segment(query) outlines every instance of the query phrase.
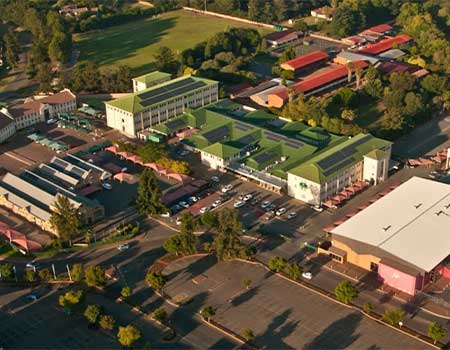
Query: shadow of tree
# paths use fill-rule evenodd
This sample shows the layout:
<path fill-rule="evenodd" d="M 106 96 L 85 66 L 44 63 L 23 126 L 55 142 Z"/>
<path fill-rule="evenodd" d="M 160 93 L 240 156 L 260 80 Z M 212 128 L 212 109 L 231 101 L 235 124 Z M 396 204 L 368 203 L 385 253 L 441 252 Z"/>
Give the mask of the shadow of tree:
<path fill-rule="evenodd" d="M 249 289 L 244 292 L 231 300 L 231 305 L 234 306 L 238 306 L 246 302 L 251 299 L 251 298 L 257 294 L 259 287 L 257 286 Z"/>
<path fill-rule="evenodd" d="M 360 334 L 354 334 L 362 319 L 362 315 L 358 313 L 352 313 L 336 321 L 331 324 L 309 343 L 303 348 L 308 349 L 344 349 L 350 347 L 360 336 Z"/>
<path fill-rule="evenodd" d="M 265 331 L 254 339 L 253 343 L 264 349 L 295 349 L 282 340 L 287 337 L 294 332 L 297 327 L 298 327 L 299 321 L 294 322 L 292 321 L 287 321 L 289 317 L 292 312 L 292 309 L 287 309 L 282 313 L 274 318 Z"/>

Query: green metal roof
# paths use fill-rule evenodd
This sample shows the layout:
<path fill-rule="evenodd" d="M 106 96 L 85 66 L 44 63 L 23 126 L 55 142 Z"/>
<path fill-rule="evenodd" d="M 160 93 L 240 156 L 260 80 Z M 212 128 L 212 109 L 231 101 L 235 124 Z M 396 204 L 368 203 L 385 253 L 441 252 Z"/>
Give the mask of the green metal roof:
<path fill-rule="evenodd" d="M 218 84 L 218 82 L 211 80 L 200 78 L 193 76 L 184 76 L 179 78 L 175 79 L 152 86 L 144 90 L 138 92 L 132 93 L 124 97 L 119 98 L 105 103 L 106 104 L 123 110 L 129 113 L 138 113 L 142 111 L 150 109 L 153 105 L 158 105 L 167 101 L 171 101 L 179 97 L 198 90 L 204 88 L 204 86 L 198 87 L 183 93 L 177 94 L 165 99 L 146 105 L 142 104 L 145 100 L 141 96 L 146 93 L 150 93 L 155 90 L 164 87 L 168 87 L 164 92 L 169 92 L 171 88 L 171 84 L 187 79 L 192 79 L 196 82 L 204 82 L 207 86 L 209 85 Z"/>
<path fill-rule="evenodd" d="M 356 163 L 362 160 L 363 156 L 391 145 L 391 142 L 380 139 L 367 134 L 363 134 L 361 133 L 349 139 L 347 139 L 335 146 L 328 148 L 316 156 L 294 168 L 290 169 L 288 172 L 317 183 L 322 183 L 331 178 L 344 169 L 352 166 Z M 327 172 L 327 169 L 322 169 L 320 165 L 320 161 L 335 154 L 338 158 L 337 162 L 333 163 L 333 167 L 338 166 L 336 170 L 331 172 Z M 346 157 L 342 157 L 340 151 L 350 145 L 354 145 L 354 151 Z M 338 165 L 342 163 L 342 168 Z"/>
<path fill-rule="evenodd" d="M 241 148 L 237 148 L 227 144 L 220 143 L 216 143 L 206 147 L 201 151 L 214 155 L 223 159 L 233 156 L 239 153 Z"/>
<path fill-rule="evenodd" d="M 164 79 L 168 79 L 168 81 L 171 77 L 171 74 L 163 72 L 158 71 L 154 71 L 154 72 L 149 73 L 133 78 L 133 80 L 146 84 L 151 84 L 152 82 L 159 81 Z"/>

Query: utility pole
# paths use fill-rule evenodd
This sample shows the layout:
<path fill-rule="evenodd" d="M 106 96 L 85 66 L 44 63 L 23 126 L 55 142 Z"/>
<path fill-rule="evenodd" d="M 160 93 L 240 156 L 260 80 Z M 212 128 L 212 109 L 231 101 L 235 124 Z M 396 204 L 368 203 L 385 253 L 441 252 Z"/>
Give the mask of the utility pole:
<path fill-rule="evenodd" d="M 204 0 L 204 10 L 206 13 L 207 9 L 207 0 Z"/>

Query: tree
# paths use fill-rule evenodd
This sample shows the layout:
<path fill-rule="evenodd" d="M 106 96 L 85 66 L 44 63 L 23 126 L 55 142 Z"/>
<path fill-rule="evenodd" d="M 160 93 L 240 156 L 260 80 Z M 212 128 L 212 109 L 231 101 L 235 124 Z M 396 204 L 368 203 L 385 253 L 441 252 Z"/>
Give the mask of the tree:
<path fill-rule="evenodd" d="M 19 55 L 21 52 L 21 46 L 20 46 L 17 34 L 12 30 L 10 29 L 4 36 L 3 43 L 4 41 L 5 53 L 5 58 L 7 63 L 12 67 L 16 67 L 19 61 Z"/>
<path fill-rule="evenodd" d="M 167 239 L 163 245 L 163 248 L 169 253 L 176 254 L 177 256 L 181 254 L 182 249 L 181 238 L 180 240 L 180 235 L 175 235 Z"/>
<path fill-rule="evenodd" d="M 72 39 L 71 34 L 60 30 L 55 30 L 53 34 L 49 44 L 48 51 L 50 57 L 54 60 L 64 63 L 69 61 L 71 53 L 72 43 Z"/>
<path fill-rule="evenodd" d="M 98 320 L 101 313 L 101 308 L 99 305 L 91 304 L 89 305 L 88 305 L 84 312 L 84 316 L 85 316 L 89 323 L 93 324 L 97 323 Z"/>
<path fill-rule="evenodd" d="M 344 109 L 341 114 L 341 118 L 343 119 L 351 122 L 352 121 L 355 119 L 356 119 L 356 114 L 354 110 L 348 109 Z"/>
<path fill-rule="evenodd" d="M 403 129 L 405 122 L 403 115 L 403 114 L 399 109 L 395 108 L 390 110 L 386 110 L 382 117 L 380 119 L 380 124 L 383 129 L 388 130 L 399 130 Z"/>
<path fill-rule="evenodd" d="M 153 314 L 153 318 L 158 321 L 162 323 L 166 320 L 167 316 L 167 312 L 163 307 L 156 309 Z"/>
<path fill-rule="evenodd" d="M 34 282 L 36 279 L 36 272 L 34 270 L 30 269 L 26 269 L 24 273 L 24 280 L 28 282 Z"/>
<path fill-rule="evenodd" d="M 159 272 L 148 272 L 146 276 L 146 280 L 149 285 L 154 289 L 157 291 L 161 291 L 164 287 L 168 280 L 168 277 Z"/>
<path fill-rule="evenodd" d="M 278 61 L 280 64 L 293 59 L 297 56 L 296 55 L 295 50 L 291 47 L 289 47 L 285 49 L 279 58 Z"/>
<path fill-rule="evenodd" d="M 14 268 L 12 264 L 8 263 L 4 264 L 1 264 L 0 267 L 0 274 L 1 278 L 5 280 L 9 280 L 13 278 L 14 274 Z"/>
<path fill-rule="evenodd" d="M 52 74 L 50 66 L 47 64 L 41 64 L 38 69 L 37 73 L 36 78 L 39 82 L 39 90 L 44 93 L 52 91 Z M 62 197 L 61 195 L 58 197 Z"/>
<path fill-rule="evenodd" d="M 64 240 L 68 240 L 71 244 L 72 239 L 80 232 L 80 228 L 81 224 L 80 219 L 80 215 L 78 210 L 69 200 L 66 196 L 60 195 L 56 195 L 56 201 L 54 205 L 54 209 L 50 218 L 50 222 L 53 227 L 57 232 L 60 238 Z"/>
<path fill-rule="evenodd" d="M 201 316 L 206 320 L 209 322 L 210 322 L 211 318 L 215 316 L 216 312 L 216 310 L 214 307 L 210 306 L 205 306 L 200 312 Z"/>
<path fill-rule="evenodd" d="M 400 322 L 402 322 L 404 318 L 404 311 L 398 308 L 387 310 L 386 310 L 383 315 L 383 321 L 384 321 L 391 325 L 396 327 L 400 326 Z"/>
<path fill-rule="evenodd" d="M 121 290 L 121 295 L 123 299 L 128 299 L 132 294 L 132 290 L 131 288 L 127 286 L 128 287 L 123 287 Z"/>
<path fill-rule="evenodd" d="M 129 347 L 135 342 L 141 338 L 141 334 L 140 330 L 135 327 L 131 325 L 129 325 L 125 327 L 119 327 L 119 330 L 117 335 L 118 339 L 118 340 L 123 346 L 128 347 Z"/>
<path fill-rule="evenodd" d="M 358 297 L 359 293 L 355 286 L 352 285 L 350 281 L 346 280 L 337 285 L 335 289 L 335 295 L 338 300 L 346 304 L 348 304 Z"/>
<path fill-rule="evenodd" d="M 262 16 L 262 10 L 264 7 L 264 2 L 261 0 L 249 0 L 248 3 L 248 11 L 247 15 L 250 20 L 255 21 L 260 21 Z"/>
<path fill-rule="evenodd" d="M 295 263 L 289 263 L 291 264 L 287 264 L 285 268 L 285 272 L 289 277 L 290 278 L 294 280 L 299 280 L 302 273 L 302 268 L 299 264 Z"/>
<path fill-rule="evenodd" d="M 181 218 L 180 233 L 180 238 L 182 253 L 186 255 L 193 254 L 197 252 L 197 238 L 194 233 L 195 227 L 196 225 L 194 221 L 193 215 L 190 213 L 183 213 Z"/>
<path fill-rule="evenodd" d="M 48 268 L 44 268 L 44 269 L 39 270 L 38 274 L 40 279 L 43 281 L 48 281 L 52 279 L 54 277 Z"/>
<path fill-rule="evenodd" d="M 85 281 L 88 287 L 98 287 L 100 288 L 105 286 L 106 284 L 106 280 L 105 271 L 102 267 L 98 266 L 89 266 L 85 271 Z"/>
<path fill-rule="evenodd" d="M 329 27 L 331 35 L 341 38 L 352 34 L 356 32 L 359 28 L 363 28 L 365 25 L 365 20 L 358 11 L 353 10 L 348 7 L 344 6 L 342 7 L 338 7 L 334 14 L 331 22 Z"/>
<path fill-rule="evenodd" d="M 375 79 L 373 80 L 368 80 L 366 84 L 364 86 L 364 91 L 370 96 L 376 98 L 381 98 L 383 94 L 383 85 L 380 79 Z"/>
<path fill-rule="evenodd" d="M 441 340 L 445 337 L 447 333 L 445 329 L 441 324 L 435 322 L 431 322 L 433 323 L 429 324 L 428 331 L 428 336 L 432 339 L 434 344 L 435 344 Z"/>
<path fill-rule="evenodd" d="M 391 74 L 390 74 L 389 78 L 391 90 L 402 93 L 407 91 L 411 91 L 414 87 L 415 81 L 415 77 L 411 74 L 408 72 L 395 72 Z"/>
<path fill-rule="evenodd" d="M 202 224 L 210 229 L 214 229 L 217 228 L 218 224 L 218 219 L 217 215 L 213 212 L 206 212 L 202 214 L 201 213 L 200 219 L 199 219 L 201 223 Z"/>
<path fill-rule="evenodd" d="M 115 324 L 115 319 L 110 315 L 102 315 L 100 318 L 99 324 L 102 329 L 107 330 L 111 330 L 114 328 Z"/>
<path fill-rule="evenodd" d="M 421 95 L 417 94 L 413 92 L 408 92 L 405 96 L 404 103 L 405 101 L 405 113 L 408 115 L 414 115 L 418 114 L 423 110 L 424 106 Z"/>
<path fill-rule="evenodd" d="M 218 234 L 215 238 L 213 244 L 218 260 L 224 260 L 234 258 L 238 255 L 242 247 L 239 236 L 242 232 L 242 225 L 239 219 L 237 210 L 226 208 L 218 213 L 218 225 L 217 230 Z"/>
<path fill-rule="evenodd" d="M 159 48 L 158 49 L 154 55 L 154 58 L 156 66 L 158 70 L 174 74 L 176 73 L 178 66 L 178 62 L 175 57 L 175 55 L 171 49 L 165 46 Z"/>
<path fill-rule="evenodd" d="M 158 186 L 156 178 L 152 170 L 147 168 L 142 172 L 140 177 L 137 196 L 136 204 L 137 208 L 142 215 L 158 215 L 168 211 L 165 206 L 162 202 L 161 197 L 161 192 Z"/>
<path fill-rule="evenodd" d="M 369 314 L 373 311 L 374 307 L 370 302 L 365 302 L 367 303 L 364 303 L 363 307 L 364 313 L 365 311 L 368 315 Z"/>
<path fill-rule="evenodd" d="M 246 328 L 245 330 L 244 328 L 242 335 L 246 341 L 250 341 L 254 339 L 255 337 L 254 332 L 250 329 Z"/>
<path fill-rule="evenodd" d="M 274 11 L 275 19 L 278 21 L 283 21 L 285 18 L 286 20 L 286 16 L 288 9 L 288 8 L 287 4 L 285 0 L 274 0 Z"/>
<path fill-rule="evenodd" d="M 286 261 L 285 259 L 281 257 L 276 256 L 272 258 L 271 258 L 268 264 L 269 269 L 275 272 L 279 272 L 283 270 L 284 269 L 286 265 Z"/>
<path fill-rule="evenodd" d="M 84 301 L 85 295 L 83 291 L 81 290 L 77 290 L 79 291 L 69 291 L 64 294 L 59 296 L 59 303 L 62 307 L 70 309 Z"/>
<path fill-rule="evenodd" d="M 243 285 L 246 289 L 250 289 L 249 288 L 252 282 L 250 279 L 244 279 L 242 283 L 243 283 Z"/>
<path fill-rule="evenodd" d="M 70 270 L 70 272 L 71 278 L 73 282 L 80 282 L 83 280 L 84 276 L 84 271 L 83 264 L 79 263 L 78 264 L 74 264 Z"/>

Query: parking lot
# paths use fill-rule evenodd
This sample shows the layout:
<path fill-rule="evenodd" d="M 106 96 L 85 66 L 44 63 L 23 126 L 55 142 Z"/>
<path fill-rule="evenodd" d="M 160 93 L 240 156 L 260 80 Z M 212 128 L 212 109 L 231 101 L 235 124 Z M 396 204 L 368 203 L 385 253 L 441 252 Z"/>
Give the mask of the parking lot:
<path fill-rule="evenodd" d="M 165 290 L 172 298 L 183 293 L 189 298 L 193 298 L 191 303 L 200 309 L 203 306 L 210 305 L 217 308 L 214 320 L 241 335 L 244 329 L 250 328 L 255 334 L 254 344 L 268 348 L 340 349 L 344 348 L 367 349 L 428 349 L 425 345 L 366 318 L 360 314 L 326 299 L 316 294 L 276 276 L 257 266 L 238 262 L 223 262 L 217 263 L 213 257 L 184 259 L 168 266 L 164 271 L 171 278 Z M 251 279 L 250 289 L 246 289 L 243 285 L 243 279 Z"/>
<path fill-rule="evenodd" d="M 48 162 L 54 156 L 59 155 L 49 148 L 34 142 L 27 138 L 30 134 L 37 132 L 41 133 L 54 140 L 66 143 L 70 146 L 70 153 L 73 153 L 97 143 L 103 142 L 107 139 L 113 140 L 118 138 L 119 133 L 116 131 L 111 131 L 105 132 L 103 137 L 94 137 L 93 135 L 66 128 L 66 129 L 59 128 L 56 124 L 48 125 L 44 123 L 38 123 L 35 127 L 28 130 L 21 130 L 13 137 L 8 141 L 0 146 L 0 165 L 7 170 L 17 174 L 21 172 L 25 169 L 31 168 L 41 163 Z"/>
<path fill-rule="evenodd" d="M 0 346 L 6 349 L 21 348 L 73 349 L 86 348 L 92 349 L 103 348 L 115 349 L 119 347 L 116 337 L 116 332 L 106 332 L 89 328 L 88 323 L 82 314 L 86 306 L 90 304 L 97 304 L 103 306 L 104 312 L 113 316 L 116 320 L 118 326 L 133 324 L 141 330 L 143 336 L 136 346 L 143 346 L 146 341 L 150 341 L 154 347 L 165 345 L 162 339 L 163 333 L 161 329 L 150 322 L 142 315 L 130 311 L 127 305 L 112 301 L 102 295 L 88 294 L 85 303 L 71 315 L 66 315 L 58 304 L 58 296 L 68 290 L 67 289 L 48 288 L 44 286 L 32 290 L 28 288 L 24 289 L 1 287 L 0 292 L 2 296 L 0 308 Z M 28 300 L 27 296 L 31 293 L 38 295 L 38 300 L 34 301 Z"/>

